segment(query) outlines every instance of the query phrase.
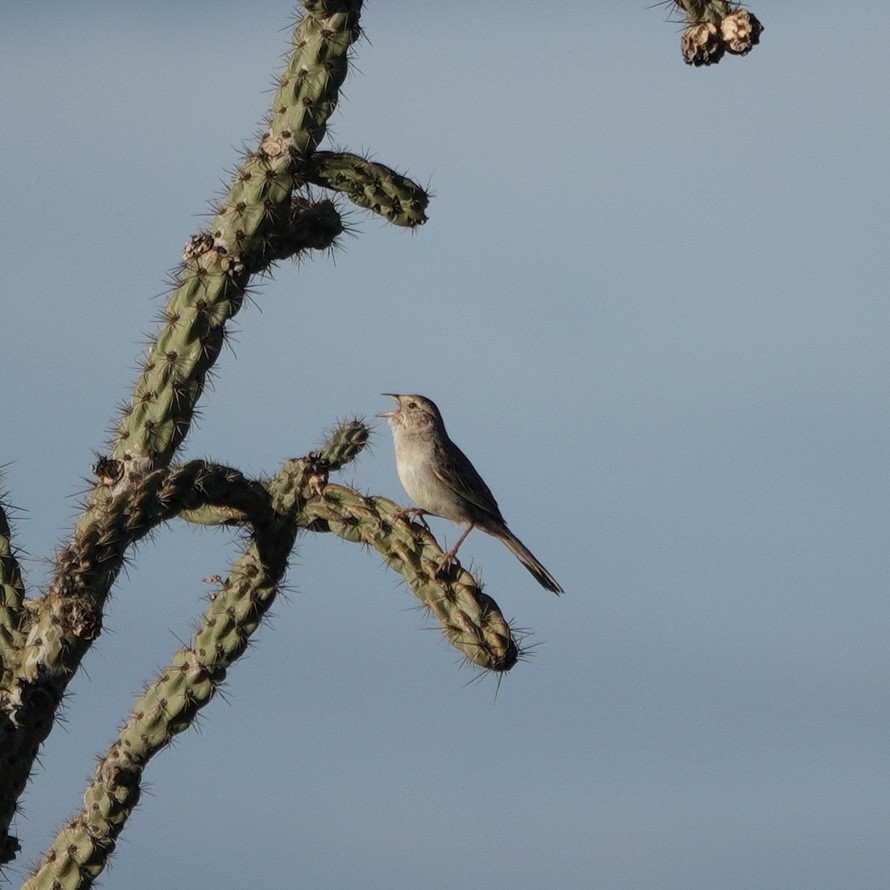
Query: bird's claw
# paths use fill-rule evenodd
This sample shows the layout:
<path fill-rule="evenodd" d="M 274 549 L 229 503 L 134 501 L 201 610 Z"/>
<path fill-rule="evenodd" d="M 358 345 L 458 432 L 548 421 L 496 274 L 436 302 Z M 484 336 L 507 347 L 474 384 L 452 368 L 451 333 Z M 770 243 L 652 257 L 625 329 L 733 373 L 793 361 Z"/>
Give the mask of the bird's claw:
<path fill-rule="evenodd" d="M 413 507 L 402 509 L 397 516 L 410 522 L 415 521 L 424 528 L 427 532 L 431 532 L 429 525 L 423 517 L 429 513 L 421 508 Z"/>

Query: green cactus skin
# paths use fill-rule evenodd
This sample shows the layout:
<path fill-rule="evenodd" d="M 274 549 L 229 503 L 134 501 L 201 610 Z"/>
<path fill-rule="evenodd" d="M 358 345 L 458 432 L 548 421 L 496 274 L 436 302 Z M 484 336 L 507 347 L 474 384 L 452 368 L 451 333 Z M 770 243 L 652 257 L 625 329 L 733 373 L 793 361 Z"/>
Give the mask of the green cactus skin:
<path fill-rule="evenodd" d="M 312 455 L 316 458 L 317 462 L 329 470 L 339 470 L 346 464 L 354 460 L 366 446 L 370 438 L 371 433 L 370 429 L 359 417 L 339 424 L 329 433 L 321 450 Z"/>
<path fill-rule="evenodd" d="M 687 23 L 695 23 L 710 22 L 716 25 L 731 12 L 732 7 L 727 0 L 675 0 L 676 5 L 684 11 Z"/>
<path fill-rule="evenodd" d="M 410 227 L 421 225 L 427 220 L 425 212 L 429 202 L 429 196 L 425 190 L 411 180 L 384 165 L 354 154 L 316 151 L 307 165 L 307 179 L 312 183 L 342 192 L 355 204 L 375 212 L 393 224 Z"/>

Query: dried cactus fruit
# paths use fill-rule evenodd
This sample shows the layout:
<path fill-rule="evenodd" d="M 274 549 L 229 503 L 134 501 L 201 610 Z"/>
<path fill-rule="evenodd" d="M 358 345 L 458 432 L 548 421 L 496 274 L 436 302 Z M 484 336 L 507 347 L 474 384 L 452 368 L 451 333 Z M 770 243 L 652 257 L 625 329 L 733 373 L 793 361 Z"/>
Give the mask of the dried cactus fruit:
<path fill-rule="evenodd" d="M 720 24 L 721 37 L 726 50 L 732 54 L 739 55 L 745 55 L 758 43 L 763 27 L 759 20 L 750 12 L 742 8 L 738 8 L 725 17 Z"/>
<path fill-rule="evenodd" d="M 715 24 L 708 22 L 701 22 L 690 26 L 683 33 L 681 39 L 681 50 L 685 63 L 697 66 L 716 64 L 722 58 L 725 48 L 718 29 Z"/>

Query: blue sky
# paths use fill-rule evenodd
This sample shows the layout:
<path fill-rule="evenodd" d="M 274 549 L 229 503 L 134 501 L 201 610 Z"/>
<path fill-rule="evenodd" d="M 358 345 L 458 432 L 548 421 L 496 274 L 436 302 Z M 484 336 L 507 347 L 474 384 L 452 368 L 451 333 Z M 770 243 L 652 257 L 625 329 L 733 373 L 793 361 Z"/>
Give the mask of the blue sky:
<path fill-rule="evenodd" d="M 326 145 L 365 151 L 431 185 L 430 223 L 411 234 L 355 210 L 341 252 L 281 268 L 243 311 L 183 457 L 210 457 L 258 475 L 315 446 L 335 418 L 384 410 L 383 391 L 419 391 L 437 400 L 452 434 L 492 487 L 511 526 L 568 590 L 560 600 L 542 591 L 500 543 L 476 532 L 461 548 L 502 608 L 541 645 L 500 684 L 473 679 L 376 556 L 331 538 L 302 538 L 273 617 L 193 730 L 149 765 L 147 795 L 125 832 L 104 887 L 422 887 L 775 888 L 882 887 L 890 865 L 888 506 L 888 82 L 879 3 L 865 2 L 852 21 L 827 4 L 754 6 L 767 29 L 755 52 L 704 71 L 685 68 L 663 7 L 591 3 L 430 6 L 373 2 L 362 20 L 367 32 Z M 4 212 L 3 431 L 1 459 L 30 583 L 39 588 L 76 512 L 77 499 L 163 301 L 164 279 L 262 118 L 288 34 L 289 4 L 47 4 L 5 10 L 0 57 Z M 78 802 L 95 755 L 106 748 L 138 689 L 170 656 L 201 614 L 204 577 L 224 570 L 236 544 L 232 535 L 170 527 L 141 548 L 110 602 L 105 631 L 72 686 L 65 719 L 48 740 L 17 824 L 30 863 Z M 344 477 L 361 489 L 401 499 L 387 428 L 380 425 L 372 448 Z M 440 539 L 454 541 L 457 529 L 434 520 Z"/>

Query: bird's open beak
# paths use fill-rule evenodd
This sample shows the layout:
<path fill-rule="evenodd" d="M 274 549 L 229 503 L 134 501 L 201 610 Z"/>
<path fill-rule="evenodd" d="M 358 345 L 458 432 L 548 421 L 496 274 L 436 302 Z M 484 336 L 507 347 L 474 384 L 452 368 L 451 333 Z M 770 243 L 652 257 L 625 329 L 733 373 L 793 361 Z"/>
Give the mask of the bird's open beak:
<path fill-rule="evenodd" d="M 396 416 L 398 409 L 379 413 L 375 416 L 379 417 L 389 419 Z M 400 405 L 399 398 L 398 394 L 386 393 L 382 393 L 382 395 L 392 398 Z"/>

